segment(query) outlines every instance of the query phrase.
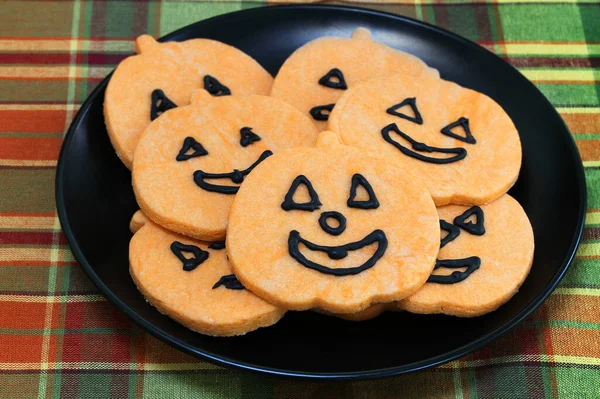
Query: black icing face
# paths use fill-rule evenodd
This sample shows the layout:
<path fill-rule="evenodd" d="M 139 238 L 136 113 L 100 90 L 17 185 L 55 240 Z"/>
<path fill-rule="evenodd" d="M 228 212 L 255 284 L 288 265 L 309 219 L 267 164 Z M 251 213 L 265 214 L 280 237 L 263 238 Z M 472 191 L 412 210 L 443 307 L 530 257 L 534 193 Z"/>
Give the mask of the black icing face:
<path fill-rule="evenodd" d="M 207 191 L 230 195 L 238 193 L 239 186 L 247 175 L 262 161 L 272 155 L 272 151 L 264 150 L 255 161 L 246 168 L 242 170 L 234 169 L 230 172 L 222 173 L 213 173 L 202 170 L 196 170 L 193 174 L 193 179 L 197 186 Z M 193 137 L 187 137 L 184 141 L 180 151 L 175 158 L 178 162 L 186 161 L 193 158 L 209 156 L 209 151 Z M 252 146 L 252 144 L 261 140 L 260 136 L 249 127 L 242 127 L 240 130 L 239 146 L 242 151 Z M 216 184 L 220 180 L 228 180 L 234 184 Z"/>
<path fill-rule="evenodd" d="M 405 132 L 400 129 L 396 123 L 392 123 L 382 128 L 381 133 L 384 140 L 392 145 L 405 155 L 419 160 L 425 162 L 436 164 L 447 164 L 459 161 L 463 159 L 467 156 L 467 149 L 460 147 L 456 147 L 450 148 L 429 146 L 425 143 L 419 142 Z M 418 125 L 423 125 L 424 120 L 417 106 L 417 98 L 407 98 L 399 103 L 391 106 L 385 111 L 389 114 Z M 468 118 L 460 117 L 459 119 L 441 128 L 440 133 L 472 145 L 477 143 L 470 130 Z M 410 148 L 404 145 L 405 141 L 410 144 Z M 460 129 L 465 135 L 457 134 Z M 441 156 L 433 156 L 438 153 Z"/>
<path fill-rule="evenodd" d="M 170 246 L 171 251 L 182 263 L 183 270 L 187 272 L 191 272 L 200 266 L 210 258 L 210 253 L 195 245 L 189 244 L 184 244 L 178 241 L 174 241 Z M 244 286 L 233 273 L 228 275 L 224 275 L 213 285 L 212 289 L 216 289 L 222 286 L 227 289 L 234 290 L 245 290 Z M 225 241 L 217 241 L 208 245 L 208 249 L 219 251 L 225 249 Z"/>
<path fill-rule="evenodd" d="M 440 228 L 448 234 L 441 237 L 440 248 L 450 243 L 460 235 L 461 229 L 470 234 L 480 236 L 485 234 L 484 219 L 484 214 L 482 208 L 475 206 L 470 208 L 454 219 L 453 224 L 441 219 L 440 222 Z M 474 256 L 465 258 L 436 260 L 434 270 L 440 268 L 449 268 L 454 269 L 461 268 L 465 268 L 465 271 L 455 271 L 448 275 L 431 275 L 426 282 L 432 283 L 447 284 L 454 284 L 462 281 L 466 279 L 481 266 L 481 258 Z M 475 221 L 467 220 L 473 216 Z"/>
<path fill-rule="evenodd" d="M 388 243 L 385 233 L 378 229 L 373 231 L 360 240 L 336 246 L 325 246 L 314 243 L 302 237 L 300 232 L 296 230 L 291 230 L 288 239 L 288 252 L 296 261 L 305 267 L 326 274 L 337 276 L 356 275 L 374 266 L 385 253 Z M 303 175 L 299 175 L 293 181 L 281 205 L 285 211 L 305 211 L 312 212 L 320 209 L 322 204 L 316 191 L 309 179 Z M 379 205 L 375 192 L 366 178 L 359 174 L 355 174 L 349 185 L 347 206 L 351 208 L 357 208 L 367 211 L 377 209 Z M 359 250 L 374 243 L 377 247 L 374 254 L 362 264 L 356 266 L 343 268 L 332 268 L 317 263 L 310 260 L 310 252 L 323 252 L 332 260 L 338 260 L 346 258 L 349 252 Z M 338 236 L 342 235 L 346 228 L 346 218 L 342 213 L 335 211 L 324 211 L 319 218 L 319 224 L 322 230 L 331 235 Z M 295 202 L 294 197 L 295 192 L 302 184 L 306 189 L 310 199 L 304 202 Z M 358 186 L 363 188 L 369 196 L 367 200 L 356 200 Z M 305 248 L 301 250 L 299 244 L 303 244 Z"/>

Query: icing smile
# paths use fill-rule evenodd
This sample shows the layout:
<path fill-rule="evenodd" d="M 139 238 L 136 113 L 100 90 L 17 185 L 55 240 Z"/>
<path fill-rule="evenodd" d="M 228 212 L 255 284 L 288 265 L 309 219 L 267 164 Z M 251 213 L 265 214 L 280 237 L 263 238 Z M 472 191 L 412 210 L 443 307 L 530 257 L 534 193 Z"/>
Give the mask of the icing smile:
<path fill-rule="evenodd" d="M 415 140 L 407 134 L 401 131 L 395 123 L 385 126 L 381 131 L 384 140 L 391 144 L 401 151 L 403 154 L 422 161 L 437 164 L 446 164 L 459 161 L 466 157 L 467 152 L 464 148 L 458 147 L 453 148 L 433 147 Z M 396 133 L 411 144 L 412 150 L 404 146 L 397 141 L 391 138 L 390 132 Z M 452 156 L 444 158 L 440 158 L 423 155 L 423 153 L 431 153 L 456 154 Z"/>
<path fill-rule="evenodd" d="M 235 169 L 231 172 L 227 173 L 210 173 L 199 170 L 195 171 L 193 177 L 196 184 L 203 189 L 207 191 L 220 193 L 223 194 L 235 194 L 239 191 L 239 186 L 230 186 L 213 184 L 206 181 L 208 179 L 228 179 L 237 185 L 241 184 L 246 176 L 259 164 L 274 153 L 266 149 L 254 163 L 244 170 L 239 170 Z"/>
<path fill-rule="evenodd" d="M 290 254 L 294 259 L 307 268 L 315 270 L 325 274 L 329 274 L 337 276 L 355 275 L 374 266 L 378 260 L 382 257 L 386 250 L 388 243 L 385 233 L 381 230 L 375 230 L 361 240 L 343 245 L 337 246 L 324 246 L 313 243 L 301 237 L 299 231 L 293 230 L 289 233 L 288 244 L 288 249 Z M 307 259 L 300 251 L 298 246 L 300 242 L 312 251 L 316 251 L 325 252 L 330 259 L 338 260 L 347 257 L 349 251 L 358 250 L 371 244 L 377 243 L 377 249 L 373 255 L 365 262 L 361 265 L 347 268 L 331 268 L 318 264 Z"/>

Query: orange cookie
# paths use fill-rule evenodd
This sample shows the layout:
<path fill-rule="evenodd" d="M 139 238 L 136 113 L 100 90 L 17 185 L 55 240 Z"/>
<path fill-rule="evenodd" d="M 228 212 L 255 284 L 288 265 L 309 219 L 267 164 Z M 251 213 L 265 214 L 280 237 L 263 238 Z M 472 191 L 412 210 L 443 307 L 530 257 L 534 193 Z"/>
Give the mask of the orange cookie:
<path fill-rule="evenodd" d="M 422 177 L 437 206 L 449 204 L 480 205 L 497 199 L 515 183 L 519 173 L 521 162 L 521 145 L 518 132 L 510 118 L 498 104 L 485 95 L 444 80 L 422 77 L 418 79 L 404 75 L 395 75 L 363 82 L 347 92 L 338 102 L 329 119 L 329 128 L 339 133 L 343 143 L 377 154 L 391 161 L 398 162 L 398 167 L 411 171 Z"/>
<path fill-rule="evenodd" d="M 364 28 L 357 28 L 350 39 L 337 37 L 323 37 L 310 42 L 295 51 L 285 62 L 279 71 L 274 81 L 271 96 L 279 98 L 293 105 L 307 115 L 312 116 L 321 130 L 326 130 L 328 115 L 338 99 L 348 88 L 352 88 L 355 84 L 366 79 L 398 73 L 404 73 L 413 77 L 427 76 L 439 77 L 437 70 L 430 68 L 417 57 L 390 47 L 372 40 L 370 31 Z"/>
<path fill-rule="evenodd" d="M 312 121 L 293 107 L 277 99 L 260 95 L 215 97 L 203 90 L 193 93 L 191 105 L 174 109 L 152 122 L 141 138 L 136 149 L 132 174 L 134 191 L 140 208 L 151 220 L 173 231 L 207 241 L 223 240 L 225 235 L 229 210 L 239 186 L 254 167 L 273 153 L 289 147 L 314 145 L 318 132 Z"/>
<path fill-rule="evenodd" d="M 209 243 L 193 240 L 164 229 L 150 221 L 147 222 L 135 233 L 130 243 L 130 272 L 135 283 L 146 299 L 162 313 L 169 316 L 190 329 L 207 335 L 218 336 L 226 336 L 241 335 L 259 328 L 274 324 L 284 315 L 285 311 L 266 302 L 245 289 L 232 272 L 222 242 Z M 141 218 L 137 212 L 133 218 Z"/>
<path fill-rule="evenodd" d="M 153 119 L 162 113 L 174 107 L 188 104 L 191 92 L 196 89 L 204 88 L 216 96 L 228 95 L 269 94 L 273 78 L 252 58 L 236 48 L 213 40 L 203 39 L 195 39 L 182 42 L 159 43 L 147 35 L 141 35 L 136 42 L 138 55 L 129 57 L 120 63 L 110 79 L 105 95 L 104 112 L 107 129 L 112 143 L 118 155 L 125 165 L 131 169 L 133 155 L 139 137 Z"/>
<path fill-rule="evenodd" d="M 478 207 L 469 207 L 454 205 L 438 208 L 441 226 L 447 233 L 441 241 L 442 245 L 434 271 L 426 284 L 415 293 L 399 303 L 399 308 L 416 313 L 442 313 L 464 317 L 478 316 L 493 311 L 506 302 L 515 294 L 529 273 L 533 261 L 534 239 L 532 228 L 526 214 L 518 202 L 507 194 L 492 203 Z"/>
<path fill-rule="evenodd" d="M 130 222 L 129 228 L 132 233 L 136 233 L 148 220 L 148 219 L 141 210 L 138 210 L 133 216 Z"/>
<path fill-rule="evenodd" d="M 401 299 L 416 291 L 427 279 L 433 268 L 439 248 L 439 224 L 435 207 L 429 193 L 420 182 L 407 179 L 403 171 L 386 163 L 364 155 L 357 149 L 341 145 L 333 132 L 322 132 L 316 147 L 282 151 L 259 165 L 241 186 L 231 209 L 227 239 L 227 249 L 230 261 L 238 278 L 257 295 L 279 306 L 295 310 L 318 308 L 331 312 L 348 313 L 360 311 L 372 304 Z"/>

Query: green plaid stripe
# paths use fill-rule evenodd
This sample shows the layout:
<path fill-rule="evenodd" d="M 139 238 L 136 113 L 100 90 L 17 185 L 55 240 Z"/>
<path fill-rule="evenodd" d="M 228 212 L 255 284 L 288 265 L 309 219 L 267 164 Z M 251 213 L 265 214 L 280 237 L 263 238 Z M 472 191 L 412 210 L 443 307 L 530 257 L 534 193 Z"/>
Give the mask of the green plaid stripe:
<path fill-rule="evenodd" d="M 80 104 L 103 77 L 133 49 L 133 38 L 142 33 L 159 36 L 196 21 L 227 12 L 265 5 L 258 1 L 34 1 L 3 1 L 0 6 L 0 149 L 16 148 L 20 159 L 0 155 L 0 303 L 0 398 L 178 397 L 243 398 L 600 398 L 600 197 L 600 4 L 595 0 L 508 0 L 491 1 L 437 0 L 403 0 L 396 2 L 351 2 L 368 7 L 421 19 L 474 40 L 518 67 L 556 105 L 575 136 L 584 161 L 589 188 L 589 207 L 584 240 L 575 263 L 557 290 L 533 315 L 498 341 L 469 356 L 440 367 L 405 376 L 367 382 L 333 383 L 288 381 L 216 367 L 176 351 L 137 328 L 103 299 L 73 259 L 56 219 L 53 190 L 54 170 L 62 136 Z"/>

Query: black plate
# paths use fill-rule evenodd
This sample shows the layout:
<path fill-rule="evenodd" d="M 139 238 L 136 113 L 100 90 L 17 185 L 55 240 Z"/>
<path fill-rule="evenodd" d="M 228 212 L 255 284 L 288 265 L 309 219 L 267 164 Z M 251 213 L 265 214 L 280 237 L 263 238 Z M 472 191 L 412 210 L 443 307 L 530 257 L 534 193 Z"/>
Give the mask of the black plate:
<path fill-rule="evenodd" d="M 181 350 L 225 365 L 289 376 L 336 379 L 356 379 L 396 375 L 444 363 L 484 346 L 523 320 L 550 294 L 570 264 L 581 236 L 586 206 L 586 188 L 582 163 L 571 135 L 554 108 L 538 90 L 516 70 L 488 51 L 458 36 L 420 22 L 381 12 L 333 6 L 286 6 L 255 9 L 227 14 L 191 25 L 166 36 L 163 40 L 181 40 L 204 37 L 222 41 L 249 53 L 274 75 L 289 54 L 308 41 L 326 35 L 349 36 L 356 27 L 365 26 L 373 31 L 375 39 L 418 56 L 441 72 L 442 77 L 487 94 L 500 103 L 512 118 L 522 136 L 523 162 L 520 178 L 510 193 L 522 204 L 532 223 L 536 241 L 535 259 L 531 273 L 518 293 L 510 302 L 491 314 L 473 319 L 392 313 L 361 323 L 348 322 L 310 312 L 289 313 L 277 325 L 235 338 L 213 338 L 194 333 L 161 314 L 144 301 L 128 274 L 129 220 L 137 207 L 132 190 L 130 173 L 115 156 L 104 126 L 102 106 L 107 79 L 97 87 L 80 109 L 67 134 L 60 154 L 56 182 L 57 205 L 61 223 L 75 257 L 107 299 L 152 334 Z"/>

